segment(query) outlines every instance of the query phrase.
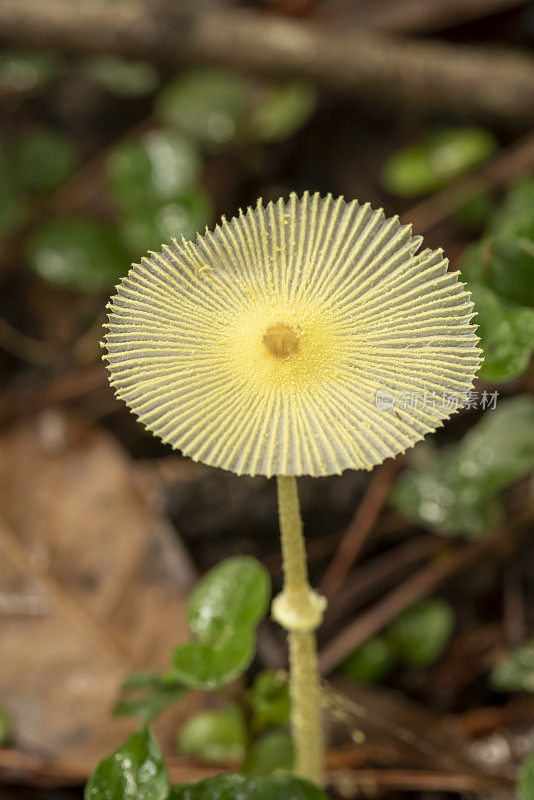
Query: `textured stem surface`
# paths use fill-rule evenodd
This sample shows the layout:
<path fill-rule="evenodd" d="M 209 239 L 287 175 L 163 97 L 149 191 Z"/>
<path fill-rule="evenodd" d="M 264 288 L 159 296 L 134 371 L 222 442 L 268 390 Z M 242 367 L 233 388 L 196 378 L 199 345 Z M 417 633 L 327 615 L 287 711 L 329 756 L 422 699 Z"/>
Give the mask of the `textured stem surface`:
<path fill-rule="evenodd" d="M 278 497 L 284 576 L 284 589 L 273 605 L 273 616 L 288 632 L 290 664 L 291 723 L 296 750 L 296 771 L 299 776 L 320 785 L 324 783 L 324 745 L 321 721 L 321 704 L 315 631 L 321 620 L 325 602 L 310 589 L 308 579 L 305 548 L 296 481 L 294 477 L 278 476 Z"/>

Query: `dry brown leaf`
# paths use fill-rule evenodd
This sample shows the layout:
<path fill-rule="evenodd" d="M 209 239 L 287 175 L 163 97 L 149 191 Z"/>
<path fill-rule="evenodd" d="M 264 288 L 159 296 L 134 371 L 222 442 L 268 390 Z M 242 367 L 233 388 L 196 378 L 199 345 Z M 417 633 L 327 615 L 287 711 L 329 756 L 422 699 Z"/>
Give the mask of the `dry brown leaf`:
<path fill-rule="evenodd" d="M 132 669 L 165 667 L 173 645 L 189 636 L 183 603 L 195 573 L 168 529 L 166 521 L 155 513 L 139 488 L 130 459 L 109 433 L 57 411 L 48 411 L 7 430 L 0 439 L 0 701 L 13 713 L 17 747 L 36 754 L 93 761 L 110 752 L 135 726 L 135 721 L 111 719 L 110 710 L 117 697 L 121 681 Z M 199 697 L 194 695 L 167 714 L 156 728 L 165 750 L 170 751 L 178 719 L 198 706 Z"/>

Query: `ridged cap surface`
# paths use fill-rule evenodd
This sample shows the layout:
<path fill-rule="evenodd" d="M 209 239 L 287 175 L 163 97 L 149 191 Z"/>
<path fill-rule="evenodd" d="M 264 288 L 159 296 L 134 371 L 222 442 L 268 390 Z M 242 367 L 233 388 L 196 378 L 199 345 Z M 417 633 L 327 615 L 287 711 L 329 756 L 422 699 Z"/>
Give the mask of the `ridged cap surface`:
<path fill-rule="evenodd" d="M 442 424 L 456 409 L 440 405 L 443 395 L 463 396 L 470 388 L 481 359 L 473 319 L 473 305 L 456 273 L 447 272 L 447 262 L 441 251 L 419 250 L 422 241 L 408 227 L 365 204 L 307 194 L 263 206 L 261 202 L 192 242 L 174 242 L 134 264 L 111 300 L 105 355 L 115 390 L 150 431 L 195 460 L 241 474 L 328 475 L 348 469 L 367 469 L 405 450 Z M 383 409 L 378 399 L 383 392 L 395 398 L 395 406 Z M 413 407 L 401 405 L 401 396 L 421 399 Z M 421 402 L 425 395 L 439 399 L 433 406 Z"/>

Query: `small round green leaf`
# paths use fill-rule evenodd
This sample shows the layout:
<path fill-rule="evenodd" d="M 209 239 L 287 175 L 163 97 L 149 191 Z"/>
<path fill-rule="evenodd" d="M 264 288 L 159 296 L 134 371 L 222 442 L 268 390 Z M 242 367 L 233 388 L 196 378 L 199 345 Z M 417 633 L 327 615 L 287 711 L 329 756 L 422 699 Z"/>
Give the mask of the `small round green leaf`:
<path fill-rule="evenodd" d="M 435 662 L 443 653 L 450 639 L 454 626 L 454 614 L 450 605 L 444 600 L 430 598 L 419 603 L 410 609 L 393 622 L 388 632 L 389 637 L 399 656 L 406 664 L 417 666 L 427 666 Z"/>
<path fill-rule="evenodd" d="M 189 784 L 174 788 L 171 793 L 170 800 L 328 800 L 327 796 L 322 790 L 310 783 L 292 776 L 283 775 L 260 778 L 252 778 L 241 775 L 222 775 L 206 779 L 197 783 Z"/>
<path fill-rule="evenodd" d="M 365 642 L 359 647 L 345 660 L 341 666 L 342 673 L 351 680 L 360 685 L 367 685 L 379 682 L 389 674 L 395 662 L 395 652 L 392 643 L 384 636 L 375 636 Z"/>
<path fill-rule="evenodd" d="M 30 91 L 43 85 L 58 75 L 62 68 L 62 63 L 55 53 L 31 51 L 8 51 L 0 53 L 0 85 L 4 90 L 17 92 Z"/>
<path fill-rule="evenodd" d="M 488 130 L 472 127 L 444 130 L 427 138 L 422 142 L 399 151 L 390 157 L 384 165 L 382 173 L 382 183 L 391 194 L 407 197 L 413 197 L 435 191 L 469 171 L 487 159 L 496 149 L 496 139 Z"/>
<path fill-rule="evenodd" d="M 145 211 L 147 217 L 153 213 L 153 206 L 177 200 L 188 194 L 198 179 L 201 168 L 201 161 L 199 153 L 194 143 L 180 133 L 170 130 L 159 130 L 151 132 L 140 138 L 123 141 L 114 148 L 108 159 L 107 170 L 110 187 L 113 195 L 122 209 L 128 210 Z"/>
<path fill-rule="evenodd" d="M 14 157 L 18 180 L 21 186 L 29 191 L 43 194 L 54 190 L 66 180 L 75 168 L 78 159 L 75 146 L 69 138 L 58 131 L 41 129 L 32 131 L 23 137 L 16 147 Z"/>
<path fill-rule="evenodd" d="M 208 68 L 188 72 L 166 87 L 160 95 L 156 103 L 156 110 L 159 116 L 165 123 L 175 126 L 208 146 L 220 147 L 229 143 L 235 138 L 246 118 L 248 101 L 245 86 L 240 78 L 221 69 Z"/>
<path fill-rule="evenodd" d="M 159 745 L 149 728 L 144 728 L 132 736 L 117 750 L 110 756 L 99 763 L 85 789 L 84 800 L 167 800 L 170 790 L 170 783 Z"/>
<path fill-rule="evenodd" d="M 157 70 L 148 62 L 142 61 L 128 60 L 109 55 L 103 55 L 91 59 L 86 66 L 86 70 L 90 77 L 103 88 L 114 95 L 125 98 L 142 96 L 153 92 L 158 85 L 159 77 Z"/>
<path fill-rule="evenodd" d="M 254 730 L 259 731 L 271 726 L 280 726 L 285 724 L 289 718 L 291 704 L 289 694 L 286 674 L 266 670 L 258 673 L 246 696 L 252 712 L 251 724 Z"/>
<path fill-rule="evenodd" d="M 64 218 L 47 223 L 37 230 L 29 244 L 29 261 L 32 268 L 40 277 L 50 282 L 70 289 L 88 292 L 106 292 L 113 287 L 124 273 L 126 258 L 119 241 L 112 229 L 102 223 L 88 219 Z"/>
<path fill-rule="evenodd" d="M 193 640 L 175 648 L 173 655 L 174 671 L 178 679 L 190 688 L 200 688 L 208 690 L 212 690 L 228 683 L 243 674 L 250 664 L 254 656 L 254 639 L 251 629 L 245 628 L 230 634 L 229 629 L 220 629 L 218 635 L 214 635 L 213 640 L 203 641 Z"/>
<path fill-rule="evenodd" d="M 210 637 L 217 636 L 221 630 L 229 630 L 239 632 L 243 629 L 248 630 L 255 626 L 267 613 L 270 594 L 270 580 L 266 569 L 255 558 L 244 556 L 236 556 L 225 560 L 211 570 L 200 580 L 190 597 L 188 605 L 188 617 L 191 630 L 200 637 Z"/>
<path fill-rule="evenodd" d="M 273 775 L 282 772 L 292 772 L 294 765 L 294 748 L 292 738 L 287 731 L 279 729 L 270 731 L 253 743 L 246 761 L 245 770 L 246 774 L 252 777 L 261 777 Z"/>
<path fill-rule="evenodd" d="M 242 760 L 245 754 L 246 730 L 245 723 L 242 712 L 235 707 L 221 710 L 201 712 L 189 718 L 182 726 L 177 737 L 177 747 L 181 753 L 195 756 L 208 761 Z"/>
<path fill-rule="evenodd" d="M 254 135 L 259 140 L 265 142 L 273 142 L 283 140 L 295 134 L 310 118 L 316 106 L 317 94 L 313 86 L 305 82 L 295 81 L 266 89 L 253 115 L 251 124 Z"/>

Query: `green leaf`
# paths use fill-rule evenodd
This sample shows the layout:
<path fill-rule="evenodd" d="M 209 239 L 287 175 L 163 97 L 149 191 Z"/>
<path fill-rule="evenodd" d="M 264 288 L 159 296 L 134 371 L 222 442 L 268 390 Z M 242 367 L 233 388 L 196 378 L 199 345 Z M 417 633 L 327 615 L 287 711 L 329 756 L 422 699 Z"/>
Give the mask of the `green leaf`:
<path fill-rule="evenodd" d="M 47 223 L 38 229 L 30 241 L 28 251 L 30 266 L 41 278 L 66 288 L 88 292 L 106 292 L 114 286 L 125 271 L 126 257 L 113 230 L 102 223 L 88 219 L 64 218 Z"/>
<path fill-rule="evenodd" d="M 115 716 L 133 716 L 145 722 L 149 722 L 160 714 L 168 707 L 181 700 L 187 692 L 187 688 L 177 680 L 171 680 L 156 673 L 146 672 L 135 672 L 122 684 L 122 690 L 127 696 L 122 698 L 114 707 L 113 712 Z"/>
<path fill-rule="evenodd" d="M 247 734 L 243 713 L 235 707 L 221 710 L 201 712 L 193 716 L 186 721 L 178 733 L 177 742 L 178 750 L 182 753 L 195 756 L 208 761 L 243 760 L 245 753 L 245 746 Z"/>
<path fill-rule="evenodd" d="M 482 378 L 492 382 L 509 381 L 519 376 L 527 369 L 534 346 L 534 309 L 509 305 L 504 301 L 487 286 L 480 284 L 471 284 L 467 287 L 471 290 L 477 316 L 474 321 L 478 326 L 477 334 L 481 337 L 481 344 L 484 354 L 484 361 L 479 373 Z"/>
<path fill-rule="evenodd" d="M 14 160 L 19 182 L 22 187 L 32 192 L 45 194 L 54 190 L 67 179 L 74 169 L 78 161 L 76 149 L 72 141 L 66 136 L 58 131 L 41 129 L 32 131 L 25 135 L 15 148 Z"/>
<path fill-rule="evenodd" d="M 412 197 L 436 191 L 472 169 L 487 159 L 496 150 L 496 140 L 489 131 L 473 127 L 465 127 L 445 130 L 430 136 L 422 142 L 399 151 L 390 157 L 384 165 L 382 173 L 382 183 L 391 194 L 407 197 Z"/>
<path fill-rule="evenodd" d="M 493 289 L 504 298 L 510 301 L 527 306 L 534 306 L 534 224 L 532 229 L 526 232 L 524 236 L 513 239 L 495 238 L 492 243 L 492 249 L 488 280 Z"/>
<path fill-rule="evenodd" d="M 479 536 L 502 519 L 503 510 L 498 494 L 534 469 L 534 397 L 518 396 L 498 403 L 495 410 L 486 410 L 482 418 L 472 427 L 459 444 L 434 453 L 427 449 L 428 457 L 424 466 L 404 471 L 395 485 L 391 498 L 393 505 L 408 519 L 443 533 Z"/>
<path fill-rule="evenodd" d="M 270 594 L 270 581 L 267 571 L 256 559 L 244 556 L 227 559 L 207 573 L 195 587 L 188 604 L 188 618 L 191 629 L 197 638 L 176 648 L 173 655 L 174 667 L 177 677 L 187 685 L 193 687 L 213 689 L 234 679 L 248 667 L 254 655 L 254 629 L 267 611 Z"/>
<path fill-rule="evenodd" d="M 531 231 L 534 225 L 534 178 L 521 178 L 509 187 L 498 214 L 491 221 L 489 232 L 500 237 L 509 237 L 524 236 L 526 231 Z"/>
<path fill-rule="evenodd" d="M 7 710 L 1 707 L 0 708 L 0 747 L 4 747 L 10 742 L 12 735 L 12 722 L 11 717 Z"/>
<path fill-rule="evenodd" d="M 170 800 L 328 800 L 327 796 L 322 790 L 310 783 L 294 777 L 284 775 L 260 778 L 251 778 L 240 775 L 221 775 L 195 783 L 177 787 L 172 790 Z"/>
<path fill-rule="evenodd" d="M 341 665 L 341 672 L 351 680 L 361 685 L 367 685 L 379 682 L 389 674 L 395 662 L 395 652 L 392 643 L 383 635 L 372 637 L 355 650 Z"/>
<path fill-rule="evenodd" d="M 289 719 L 291 705 L 287 683 L 287 676 L 283 673 L 266 670 L 257 674 L 251 687 L 247 693 L 247 700 L 251 709 L 251 725 L 256 732 L 271 726 L 280 726 L 285 724 Z"/>
<path fill-rule="evenodd" d="M 156 103 L 156 112 L 165 123 L 172 125 L 189 134 L 204 144 L 213 147 L 221 147 L 231 142 L 238 133 L 244 122 L 248 111 L 248 100 L 245 85 L 240 78 L 221 69 L 206 68 L 188 72 L 169 85 L 160 95 Z"/>
<path fill-rule="evenodd" d="M 229 629 L 224 629 L 211 641 L 201 641 L 195 640 L 176 647 L 173 655 L 174 669 L 177 676 L 186 686 L 211 690 L 230 682 L 246 671 L 254 656 L 254 638 L 249 628 L 232 633 Z"/>
<path fill-rule="evenodd" d="M 151 132 L 140 138 L 123 141 L 114 148 L 109 157 L 107 165 L 108 179 L 113 196 L 123 210 L 130 211 L 144 212 L 147 217 L 151 217 L 155 206 L 173 201 L 179 200 L 189 193 L 194 186 L 199 176 L 201 168 L 201 160 L 197 147 L 191 140 L 172 130 L 160 130 Z"/>
<path fill-rule="evenodd" d="M 519 800 L 534 800 L 534 752 L 525 758 L 520 767 L 518 782 L 518 796 Z"/>
<path fill-rule="evenodd" d="M 125 212 L 119 227 L 120 234 L 125 246 L 131 254 L 137 256 L 141 253 L 151 250 L 160 251 L 162 243 L 170 242 L 173 237 L 180 241 L 182 237 L 193 240 L 198 232 L 203 232 L 212 219 L 212 204 L 211 199 L 203 189 L 194 189 L 186 196 L 175 202 L 162 205 L 154 208 L 148 207 Z"/>
<path fill-rule="evenodd" d="M 188 618 L 191 630 L 200 637 L 218 636 L 221 631 L 225 633 L 229 627 L 238 632 L 243 628 L 249 630 L 256 626 L 267 612 L 270 595 L 270 580 L 267 571 L 256 559 L 246 556 L 229 557 L 212 569 L 198 582 L 189 599 L 188 606 Z"/>
<path fill-rule="evenodd" d="M 294 765 L 294 748 L 292 738 L 287 731 L 278 729 L 270 731 L 257 740 L 252 746 L 248 755 L 245 767 L 246 774 L 252 777 L 263 777 L 282 772 L 292 772 Z"/>
<path fill-rule="evenodd" d="M 149 728 L 145 727 L 132 736 L 117 750 L 112 755 L 100 762 L 85 788 L 84 800 L 167 800 L 170 790 L 170 783 L 159 745 Z"/>
<path fill-rule="evenodd" d="M 0 53 L 0 87 L 6 91 L 20 92 L 33 90 L 53 79 L 61 72 L 62 62 L 55 53 L 32 51 L 8 51 Z"/>
<path fill-rule="evenodd" d="M 467 249 L 462 259 L 461 268 L 464 276 L 468 281 L 485 283 L 503 299 L 524 306 L 534 307 L 534 180 L 528 178 L 511 188 L 498 212 L 493 215 L 485 235 L 480 241 Z"/>
<path fill-rule="evenodd" d="M 273 142 L 283 140 L 295 134 L 309 120 L 316 106 L 317 100 L 317 94 L 312 85 L 298 80 L 284 84 L 270 87 L 264 92 L 260 102 L 253 115 L 251 123 L 253 133 L 258 140 L 265 142 Z"/>
<path fill-rule="evenodd" d="M 534 692 L 534 638 L 523 643 L 497 665 L 494 669 L 492 675 L 492 682 L 494 686 L 500 690 L 507 691 L 523 691 Z"/>
<path fill-rule="evenodd" d="M 393 622 L 388 631 L 388 636 L 398 655 L 406 664 L 416 666 L 428 666 L 434 663 L 443 653 L 450 639 L 454 626 L 454 613 L 451 606 L 446 601 L 435 598 L 430 598 L 417 604 L 404 613 Z"/>
<path fill-rule="evenodd" d="M 109 55 L 102 55 L 91 59 L 86 65 L 86 70 L 90 77 L 103 88 L 116 96 L 128 98 L 142 96 L 154 92 L 159 82 L 159 76 L 157 70 L 150 64 L 144 61 L 128 60 Z"/>

